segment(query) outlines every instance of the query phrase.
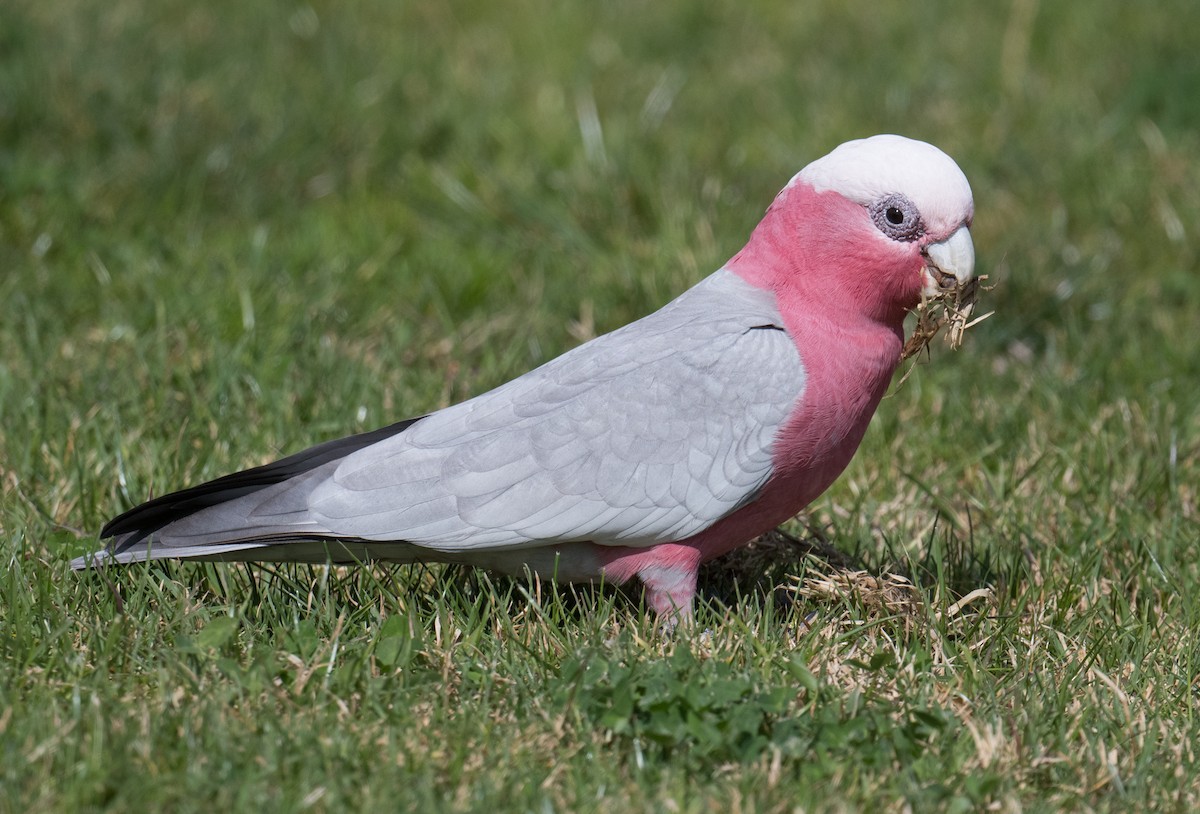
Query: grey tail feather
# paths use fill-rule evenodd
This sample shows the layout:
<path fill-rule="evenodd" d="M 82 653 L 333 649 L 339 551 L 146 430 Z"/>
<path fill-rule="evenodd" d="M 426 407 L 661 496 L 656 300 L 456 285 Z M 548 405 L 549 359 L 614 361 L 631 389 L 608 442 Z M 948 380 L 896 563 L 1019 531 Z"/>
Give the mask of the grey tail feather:
<path fill-rule="evenodd" d="M 400 422 L 375 430 L 322 443 L 274 462 L 234 473 L 192 487 L 155 498 L 126 511 L 108 522 L 101 531 L 101 538 L 116 538 L 109 546 L 105 556 L 91 555 L 74 560 L 72 567 L 78 569 L 108 561 L 126 559 L 116 556 L 140 543 L 165 526 L 203 509 L 241 497 L 292 478 L 402 432 L 425 416 Z M 255 547 L 256 541 L 246 540 L 246 548 Z"/>

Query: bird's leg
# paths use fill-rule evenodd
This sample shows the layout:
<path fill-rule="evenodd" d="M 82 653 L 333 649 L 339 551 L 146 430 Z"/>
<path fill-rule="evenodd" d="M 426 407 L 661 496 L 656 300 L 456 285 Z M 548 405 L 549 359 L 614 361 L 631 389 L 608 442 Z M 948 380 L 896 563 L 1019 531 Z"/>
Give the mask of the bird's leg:
<path fill-rule="evenodd" d="M 691 619 L 699 568 L 702 556 L 700 549 L 693 544 L 661 543 L 656 545 L 642 548 L 595 546 L 594 551 L 599 562 L 599 570 L 611 584 L 623 584 L 635 577 L 642 581 L 646 602 L 655 612 L 668 633 L 680 623 Z"/>
<path fill-rule="evenodd" d="M 679 624 L 686 623 L 691 619 L 700 558 L 696 557 L 696 561 L 692 563 L 655 564 L 647 566 L 637 573 L 644 585 L 646 601 L 664 623 L 664 627 L 670 632 Z"/>

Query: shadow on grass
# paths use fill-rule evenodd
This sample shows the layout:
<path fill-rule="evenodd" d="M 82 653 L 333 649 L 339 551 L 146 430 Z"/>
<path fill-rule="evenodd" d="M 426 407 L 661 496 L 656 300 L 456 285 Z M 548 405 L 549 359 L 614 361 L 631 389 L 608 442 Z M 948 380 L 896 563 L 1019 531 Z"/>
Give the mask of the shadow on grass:
<path fill-rule="evenodd" d="M 620 587 L 602 584 L 558 584 L 532 577 L 508 577 L 465 566 L 437 564 L 349 566 L 294 564 L 187 563 L 159 561 L 131 569 L 154 572 L 189 589 L 199 602 L 238 606 L 249 617 L 268 621 L 272 616 L 331 609 L 336 613 L 375 612 L 382 617 L 397 612 L 430 617 L 448 609 L 486 623 L 498 616 L 512 618 L 539 615 L 569 624 L 584 624 L 598 615 L 650 619 L 639 582 Z M 1017 561 L 1001 562 L 995 554 L 947 530 L 939 541 L 926 546 L 922 558 L 914 561 L 892 545 L 875 552 L 843 551 L 818 529 L 809 528 L 803 538 L 777 529 L 746 546 L 702 565 L 698 579 L 697 602 L 719 617 L 745 605 L 782 623 L 815 602 L 799 588 L 807 578 L 839 579 L 849 586 L 863 579 L 899 576 L 927 594 L 951 602 L 980 588 L 1002 589 L 1022 580 Z M 100 569 L 98 577 L 112 597 L 114 613 L 124 612 L 125 597 L 142 578 L 125 569 Z"/>
<path fill-rule="evenodd" d="M 1022 579 L 1018 565 L 1002 561 L 991 551 L 976 545 L 972 535 L 962 538 L 947 529 L 938 542 L 931 540 L 920 559 L 915 561 L 900 548 L 887 544 L 882 551 L 843 550 L 819 529 L 810 527 L 803 538 L 778 529 L 737 550 L 702 565 L 698 586 L 698 597 L 729 607 L 748 604 L 760 610 L 771 609 L 780 619 L 795 613 L 797 603 L 812 603 L 796 589 L 808 577 L 841 577 L 850 585 L 862 578 L 900 577 L 928 594 L 938 593 L 951 603 L 981 588 L 999 589 Z"/>

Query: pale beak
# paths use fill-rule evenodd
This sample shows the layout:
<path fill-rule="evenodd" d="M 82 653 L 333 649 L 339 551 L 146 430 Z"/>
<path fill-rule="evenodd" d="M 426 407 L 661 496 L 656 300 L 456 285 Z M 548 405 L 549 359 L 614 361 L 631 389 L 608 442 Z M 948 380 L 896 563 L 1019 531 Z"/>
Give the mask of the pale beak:
<path fill-rule="evenodd" d="M 923 253 L 928 262 L 924 270 L 925 278 L 925 285 L 923 293 L 928 297 L 933 297 L 940 293 L 954 288 L 967 282 L 973 277 L 975 258 L 973 243 L 968 227 L 964 224 L 946 239 L 926 246 Z"/>

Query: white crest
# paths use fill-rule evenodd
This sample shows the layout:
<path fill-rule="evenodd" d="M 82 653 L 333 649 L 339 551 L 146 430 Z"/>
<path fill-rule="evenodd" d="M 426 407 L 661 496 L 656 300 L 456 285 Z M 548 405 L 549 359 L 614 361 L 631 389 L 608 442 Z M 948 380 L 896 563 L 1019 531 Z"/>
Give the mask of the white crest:
<path fill-rule="evenodd" d="M 878 135 L 844 143 L 825 156 L 810 163 L 789 182 L 788 187 L 800 181 L 809 185 L 819 192 L 832 191 L 865 206 L 889 194 L 903 194 L 919 209 L 930 232 L 948 234 L 973 216 L 973 201 L 969 183 L 957 164 L 943 151 L 927 143 L 895 135 Z"/>

